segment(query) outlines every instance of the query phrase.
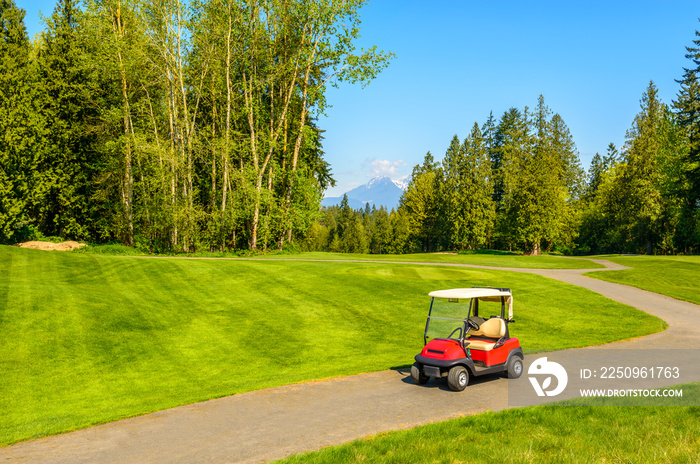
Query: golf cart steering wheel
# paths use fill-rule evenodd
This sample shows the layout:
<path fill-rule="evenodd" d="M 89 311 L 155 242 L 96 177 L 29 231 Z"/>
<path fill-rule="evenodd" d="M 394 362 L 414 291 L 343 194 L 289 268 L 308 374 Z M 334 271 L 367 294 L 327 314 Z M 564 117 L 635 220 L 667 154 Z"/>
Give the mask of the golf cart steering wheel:
<path fill-rule="evenodd" d="M 467 319 L 467 323 L 469 327 L 475 330 L 479 330 L 480 326 L 484 321 L 482 318 L 476 316 L 472 316 Z"/>

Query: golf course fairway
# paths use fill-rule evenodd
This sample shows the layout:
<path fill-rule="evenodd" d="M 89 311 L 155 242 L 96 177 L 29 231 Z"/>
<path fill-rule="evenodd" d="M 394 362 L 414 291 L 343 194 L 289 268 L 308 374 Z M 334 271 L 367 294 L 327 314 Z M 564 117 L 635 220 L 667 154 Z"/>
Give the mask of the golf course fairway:
<path fill-rule="evenodd" d="M 430 290 L 477 286 L 511 287 L 516 307 L 513 331 L 527 351 L 579 347 L 646 335 L 666 328 L 661 320 L 586 290 L 534 275 L 502 271 L 406 264 L 176 259 L 157 259 L 39 251 L 1 246 L 0 251 L 0 333 L 0 370 L 0 444 L 4 445 L 218 397 L 270 387 L 410 365 L 420 346 Z"/>

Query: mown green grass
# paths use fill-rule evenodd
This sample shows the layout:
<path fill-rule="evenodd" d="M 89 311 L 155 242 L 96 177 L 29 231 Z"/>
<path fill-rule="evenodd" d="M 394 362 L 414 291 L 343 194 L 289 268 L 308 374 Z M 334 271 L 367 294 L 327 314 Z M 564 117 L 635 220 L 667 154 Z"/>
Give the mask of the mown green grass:
<path fill-rule="evenodd" d="M 157 256 L 216 258 L 228 258 L 249 257 L 265 259 L 302 259 L 325 260 L 364 261 L 415 262 L 469 264 L 500 267 L 546 269 L 592 269 L 604 267 L 584 258 L 570 258 L 552 255 L 526 256 L 516 252 L 486 250 L 438 253 L 422 253 L 395 255 L 387 254 L 364 254 L 315 252 L 293 253 L 274 250 L 266 253 L 257 254 L 250 251 L 234 252 L 215 252 L 201 251 L 189 254 L 161 254 Z M 135 249 L 121 245 L 92 245 L 73 251 L 82 254 L 103 254 L 139 256 L 144 254 Z"/>
<path fill-rule="evenodd" d="M 569 406 L 543 405 L 481 414 L 424 426 L 409 430 L 382 434 L 316 452 L 297 455 L 278 462 L 287 464 L 300 463 L 458 463 L 487 462 L 550 463 L 696 463 L 700 454 L 700 407 L 602 406 Z M 700 384 L 687 384 L 682 387 L 684 396 L 699 397 Z"/>
<path fill-rule="evenodd" d="M 262 257 L 273 259 L 305 259 L 383 261 L 398 262 L 415 262 L 469 264 L 488 266 L 518 268 L 551 269 L 592 269 L 604 267 L 587 259 L 577 258 L 571 258 L 548 255 L 528 256 L 516 253 L 493 251 L 483 251 L 479 252 L 441 253 L 427 253 L 405 254 L 400 255 L 311 252 L 289 255 L 275 255 Z"/>
<path fill-rule="evenodd" d="M 7 444 L 207 399 L 284 384 L 410 365 L 422 344 L 422 334 L 429 301 L 426 293 L 438 289 L 475 286 L 512 287 L 517 323 L 511 327 L 526 351 L 586 346 L 656 332 L 666 327 L 662 321 L 583 289 L 533 275 L 510 272 L 401 264 L 173 259 L 161 259 L 50 252 L 0 246 L 0 444 Z"/>
<path fill-rule="evenodd" d="M 72 253 L 91 254 L 119 255 L 122 256 L 141 256 L 145 254 L 138 249 L 120 244 L 104 244 L 100 245 L 87 245 L 89 246 L 74 249 Z"/>
<path fill-rule="evenodd" d="M 602 258 L 633 268 L 628 270 L 597 272 L 591 272 L 584 275 L 607 281 L 628 285 L 669 296 L 678 299 L 700 304 L 700 256 L 641 256 L 606 256 Z"/>

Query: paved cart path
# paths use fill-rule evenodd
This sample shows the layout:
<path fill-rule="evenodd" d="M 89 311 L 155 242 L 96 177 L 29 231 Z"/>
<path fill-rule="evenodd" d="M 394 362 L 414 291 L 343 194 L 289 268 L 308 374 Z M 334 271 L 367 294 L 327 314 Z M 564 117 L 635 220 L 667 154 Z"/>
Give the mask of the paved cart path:
<path fill-rule="evenodd" d="M 406 370 L 384 371 L 267 389 L 175 408 L 77 431 L 21 443 L 0 449 L 0 463 L 210 463 L 245 463 L 264 462 L 381 432 L 413 427 L 421 424 L 488 411 L 497 411 L 508 407 L 508 379 L 497 377 L 480 378 L 473 381 L 463 393 L 449 392 L 445 382 L 429 382 L 426 387 L 414 386 Z M 666 331 L 641 338 L 604 345 L 611 348 L 700 348 L 700 306 L 631 287 L 585 277 L 583 273 L 601 269 L 567 270 L 516 269 L 459 264 L 413 263 L 401 262 L 405 264 L 445 265 L 533 273 L 586 288 L 664 319 L 670 327 Z M 607 261 L 596 261 L 612 270 L 625 268 Z M 380 265 L 387 262 L 368 262 Z"/>

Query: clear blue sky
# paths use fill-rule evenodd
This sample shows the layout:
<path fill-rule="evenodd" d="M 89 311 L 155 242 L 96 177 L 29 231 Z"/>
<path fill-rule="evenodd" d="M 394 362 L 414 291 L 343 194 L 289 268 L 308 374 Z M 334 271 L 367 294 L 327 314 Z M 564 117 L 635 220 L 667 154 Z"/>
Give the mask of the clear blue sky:
<path fill-rule="evenodd" d="M 497 119 L 510 107 L 534 106 L 540 93 L 551 110 L 561 115 L 571 130 L 585 168 L 596 152 L 604 153 L 610 141 L 621 147 L 626 133 L 639 109 L 639 101 L 650 80 L 655 82 L 665 103 L 674 100 L 686 61 L 684 46 L 691 45 L 695 30 L 700 28 L 700 1 L 597 1 L 577 2 L 555 1 L 462 1 L 374 0 L 362 10 L 361 46 L 376 45 L 397 55 L 388 68 L 366 87 L 344 85 L 339 89 L 329 89 L 327 96 L 331 107 L 318 123 L 325 131 L 324 149 L 339 185 L 327 192 L 327 196 L 339 195 L 379 174 L 397 178 L 410 174 L 413 166 L 420 163 L 428 150 L 441 160 L 453 135 L 465 138 L 475 121 L 481 125 L 492 111 Z M 49 0 L 15 0 L 28 13 L 25 22 L 31 37 L 42 29 L 38 10 L 49 16 L 56 2 Z"/>

